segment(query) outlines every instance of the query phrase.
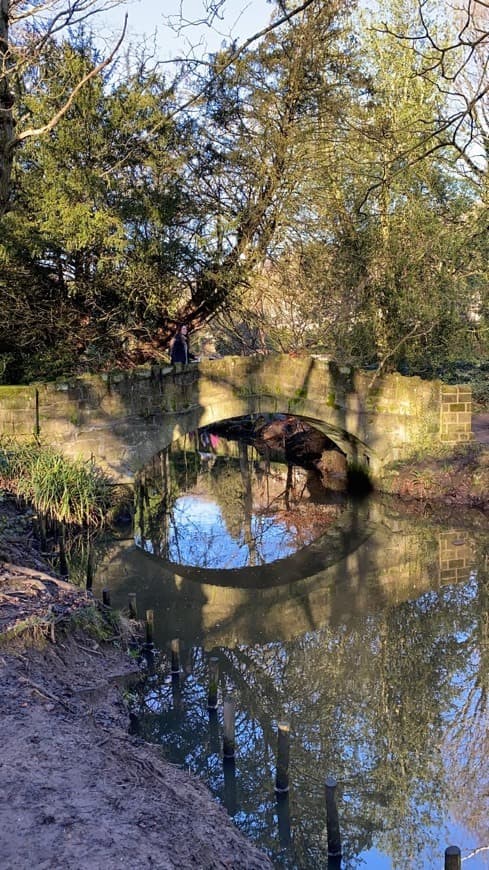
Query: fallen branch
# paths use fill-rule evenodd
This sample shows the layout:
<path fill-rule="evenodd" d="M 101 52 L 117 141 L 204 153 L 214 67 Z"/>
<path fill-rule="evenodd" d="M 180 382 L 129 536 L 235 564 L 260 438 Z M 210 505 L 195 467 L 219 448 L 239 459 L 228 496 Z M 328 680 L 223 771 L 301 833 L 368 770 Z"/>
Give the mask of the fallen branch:
<path fill-rule="evenodd" d="M 49 692 L 35 683 L 31 680 L 26 677 L 20 677 L 20 681 L 25 684 L 32 688 L 35 692 L 46 699 L 59 704 L 72 714 L 76 711 L 60 698 Z"/>

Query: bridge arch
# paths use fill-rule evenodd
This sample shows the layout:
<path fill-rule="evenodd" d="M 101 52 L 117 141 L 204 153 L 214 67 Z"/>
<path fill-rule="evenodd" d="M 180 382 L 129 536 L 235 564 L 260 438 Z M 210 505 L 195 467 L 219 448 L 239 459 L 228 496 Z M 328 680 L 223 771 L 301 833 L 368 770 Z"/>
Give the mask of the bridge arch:
<path fill-rule="evenodd" d="M 334 425 L 307 413 L 308 408 L 304 408 L 302 413 L 291 411 L 289 402 L 285 398 L 271 397 L 266 395 L 254 396 L 240 405 L 240 413 L 236 413 L 237 409 L 235 401 L 214 403 L 212 408 L 203 406 L 197 424 L 193 414 L 189 413 L 184 417 L 180 416 L 172 432 L 168 427 L 161 428 L 152 440 L 140 448 L 136 458 L 137 470 L 143 467 L 154 455 L 167 447 L 175 440 L 198 429 L 227 421 L 255 415 L 280 415 L 297 417 L 328 437 L 345 453 L 349 462 L 355 462 L 368 466 L 379 461 L 375 451 L 364 442 L 338 425 Z"/>

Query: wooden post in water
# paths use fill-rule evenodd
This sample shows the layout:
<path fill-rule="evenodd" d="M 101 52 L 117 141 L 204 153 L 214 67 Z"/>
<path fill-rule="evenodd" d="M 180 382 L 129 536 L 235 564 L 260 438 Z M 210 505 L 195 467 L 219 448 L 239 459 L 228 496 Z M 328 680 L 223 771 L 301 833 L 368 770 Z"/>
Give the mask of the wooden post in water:
<path fill-rule="evenodd" d="M 143 653 L 146 663 L 147 667 L 147 671 L 149 675 L 155 675 L 155 658 L 154 647 L 152 643 L 144 643 L 143 646 Z"/>
<path fill-rule="evenodd" d="M 129 619 L 137 619 L 137 604 L 136 593 L 128 593 L 128 601 Z"/>
<path fill-rule="evenodd" d="M 446 848 L 445 853 L 445 861 L 444 866 L 445 870 L 461 870 L 461 851 L 459 847 L 453 845 Z"/>
<path fill-rule="evenodd" d="M 278 723 L 278 733 L 277 756 L 276 772 L 275 791 L 278 793 L 284 793 L 289 791 L 289 777 L 288 773 L 290 750 L 290 726 L 288 722 L 283 721 Z"/>
<path fill-rule="evenodd" d="M 235 758 L 235 713 L 234 700 L 229 696 L 224 699 L 223 710 L 223 755 L 225 759 Z"/>
<path fill-rule="evenodd" d="M 209 708 L 209 748 L 211 753 L 215 754 L 219 754 L 220 749 L 219 732 L 219 725 L 217 711 Z"/>
<path fill-rule="evenodd" d="M 145 622 L 146 634 L 146 644 L 151 647 L 153 645 L 154 627 L 154 612 L 151 608 L 150 610 L 146 610 L 146 618 Z"/>
<path fill-rule="evenodd" d="M 182 689 L 181 685 L 180 672 L 171 672 L 171 686 L 173 707 L 174 711 L 181 711 L 183 707 L 182 700 Z"/>
<path fill-rule="evenodd" d="M 91 544 L 89 539 L 88 545 L 87 556 L 86 581 L 86 587 L 87 591 L 91 591 L 93 584 L 93 552 Z"/>
<path fill-rule="evenodd" d="M 180 673 L 180 648 L 179 639 L 173 639 L 171 642 L 171 674 L 176 675 Z"/>
<path fill-rule="evenodd" d="M 138 514 L 140 534 L 141 538 L 144 538 L 145 524 L 145 486 L 141 477 L 139 481 L 138 494 Z"/>
<path fill-rule="evenodd" d="M 325 782 L 326 804 L 327 830 L 328 850 L 328 859 L 337 860 L 341 858 L 341 841 L 339 823 L 335 792 L 336 792 L 337 782 L 333 776 L 327 776 Z"/>
<path fill-rule="evenodd" d="M 130 710 L 129 715 L 129 734 L 134 735 L 139 735 L 140 731 L 140 721 L 138 716 L 136 712 Z"/>
<path fill-rule="evenodd" d="M 69 577 L 68 563 L 67 565 L 65 543 L 65 531 L 64 526 L 61 522 L 59 525 L 59 565 L 60 573 L 62 577 Z"/>
<path fill-rule="evenodd" d="M 290 811 L 289 802 L 289 796 L 288 792 L 276 792 L 276 799 L 277 817 L 278 825 L 279 841 L 281 848 L 286 848 L 290 845 L 291 839 Z"/>
<path fill-rule="evenodd" d="M 209 661 L 209 677 L 208 700 L 208 711 L 216 710 L 218 706 L 218 692 L 219 670 L 219 659 L 216 657 L 211 657 Z"/>
<path fill-rule="evenodd" d="M 40 550 L 42 555 L 47 555 L 47 539 L 46 522 L 44 514 L 39 514 L 39 528 Z"/>
<path fill-rule="evenodd" d="M 111 600 L 110 591 L 107 587 L 102 590 L 102 599 L 104 606 L 109 607 L 111 606 Z"/>
<path fill-rule="evenodd" d="M 229 758 L 223 757 L 224 788 L 223 801 L 228 814 L 232 817 L 237 813 L 237 802 L 235 758 Z"/>

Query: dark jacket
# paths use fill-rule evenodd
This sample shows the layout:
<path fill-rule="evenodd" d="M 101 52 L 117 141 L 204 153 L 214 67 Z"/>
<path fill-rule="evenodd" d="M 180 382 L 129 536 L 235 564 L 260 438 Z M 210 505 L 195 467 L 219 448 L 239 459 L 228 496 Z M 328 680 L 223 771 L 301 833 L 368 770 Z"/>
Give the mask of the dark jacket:
<path fill-rule="evenodd" d="M 189 359 L 188 348 L 188 344 L 186 338 L 179 332 L 174 338 L 172 343 L 170 357 L 171 363 L 188 363 Z"/>

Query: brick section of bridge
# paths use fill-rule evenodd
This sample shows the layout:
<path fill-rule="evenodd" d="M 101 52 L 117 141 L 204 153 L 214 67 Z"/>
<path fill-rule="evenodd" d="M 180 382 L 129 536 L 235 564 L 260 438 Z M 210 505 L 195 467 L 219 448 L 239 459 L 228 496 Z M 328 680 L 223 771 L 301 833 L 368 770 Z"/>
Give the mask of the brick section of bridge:
<path fill-rule="evenodd" d="M 474 544 L 464 532 L 456 533 L 452 532 L 440 533 L 439 544 L 439 574 L 441 585 L 468 581 L 470 572 L 474 566 Z"/>
<path fill-rule="evenodd" d="M 472 429 L 472 392 L 470 386 L 462 385 L 442 385 L 441 390 L 440 421 L 440 440 L 445 443 L 465 442 L 473 438 Z"/>

